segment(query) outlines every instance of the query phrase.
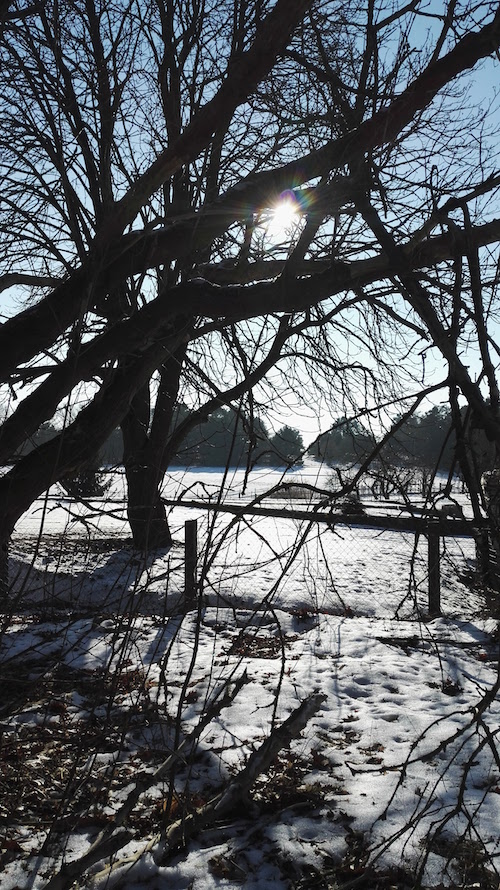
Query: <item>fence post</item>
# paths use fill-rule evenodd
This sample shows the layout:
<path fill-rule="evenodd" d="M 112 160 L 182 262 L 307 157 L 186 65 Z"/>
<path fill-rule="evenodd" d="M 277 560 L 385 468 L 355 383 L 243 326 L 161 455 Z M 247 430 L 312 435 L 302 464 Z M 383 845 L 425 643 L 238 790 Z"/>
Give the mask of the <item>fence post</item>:
<path fill-rule="evenodd" d="M 429 588 L 428 592 L 429 602 L 429 613 L 432 617 L 441 615 L 440 599 L 440 544 L 439 521 L 429 521 L 427 528 L 428 550 L 428 568 Z"/>
<path fill-rule="evenodd" d="M 184 530 L 185 528 L 185 598 L 186 604 L 195 604 L 197 593 L 197 519 L 185 521 Z"/>

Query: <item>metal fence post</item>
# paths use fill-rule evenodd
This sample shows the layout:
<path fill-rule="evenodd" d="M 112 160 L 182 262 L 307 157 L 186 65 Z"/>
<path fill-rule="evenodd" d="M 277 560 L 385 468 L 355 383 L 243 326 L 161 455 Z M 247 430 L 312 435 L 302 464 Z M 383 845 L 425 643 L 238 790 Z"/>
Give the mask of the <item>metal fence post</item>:
<path fill-rule="evenodd" d="M 430 521 L 427 528 L 428 550 L 428 568 L 429 588 L 428 592 L 429 602 L 429 613 L 432 617 L 441 615 L 440 597 L 440 541 L 439 522 L 435 521 Z"/>
<path fill-rule="evenodd" d="M 185 529 L 185 596 L 186 604 L 194 604 L 196 600 L 197 592 L 197 520 L 186 520 L 184 527 Z"/>

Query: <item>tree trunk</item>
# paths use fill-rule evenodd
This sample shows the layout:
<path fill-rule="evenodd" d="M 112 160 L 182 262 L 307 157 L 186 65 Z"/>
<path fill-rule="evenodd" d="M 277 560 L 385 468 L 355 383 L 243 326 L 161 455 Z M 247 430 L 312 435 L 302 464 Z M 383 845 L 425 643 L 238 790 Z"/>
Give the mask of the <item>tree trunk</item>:
<path fill-rule="evenodd" d="M 172 540 L 166 514 L 166 510 L 158 491 L 158 475 L 156 468 L 146 465 L 133 464 L 125 466 L 128 490 L 128 496 L 127 513 L 132 535 L 134 546 L 141 551 L 148 551 L 156 549 L 170 547 Z"/>
<path fill-rule="evenodd" d="M 0 549 L 0 577 L 3 569 L 4 588 L 6 584 L 8 543 L 18 520 L 40 494 L 48 490 L 53 483 L 76 471 L 96 455 L 108 437 L 122 420 L 123 412 L 134 396 L 149 380 L 155 369 L 161 365 L 166 348 L 163 343 L 151 347 L 145 354 L 141 354 L 124 367 L 117 370 L 86 407 L 82 409 L 76 419 L 50 440 L 45 442 L 26 455 L 0 477 Z M 153 499 L 151 516 L 157 520 L 159 513 L 162 520 L 163 532 L 161 536 L 155 527 L 155 542 L 170 540 L 170 535 L 165 533 L 166 515 L 158 507 L 157 501 Z M 156 482 L 162 476 L 156 472 Z M 153 538 L 152 534 L 149 538 L 151 548 Z M 140 461 L 135 465 L 141 467 Z M 146 502 L 141 498 L 141 504 Z"/>
<path fill-rule="evenodd" d="M 8 592 L 9 581 L 8 562 L 9 539 L 0 541 L 0 603 L 5 597 Z"/>
<path fill-rule="evenodd" d="M 146 383 L 134 397 L 127 415 L 123 419 L 121 425 L 124 449 L 123 459 L 127 483 L 127 513 L 132 535 L 134 546 L 142 551 L 146 551 L 170 546 L 172 541 L 167 519 L 165 507 L 160 497 L 159 486 L 162 476 L 161 467 L 151 451 L 148 433 L 150 409 L 149 383 Z"/>
<path fill-rule="evenodd" d="M 159 488 L 172 454 L 167 447 L 169 431 L 172 425 L 173 413 L 179 389 L 180 376 L 184 361 L 189 338 L 187 335 L 161 366 L 159 383 L 152 417 L 149 381 L 135 394 L 128 412 L 121 422 L 124 450 L 123 458 L 128 488 L 128 517 L 135 547 L 142 550 L 168 547 L 172 544 L 165 508 L 160 495 Z M 185 329 L 186 321 L 179 319 L 179 329 Z"/>

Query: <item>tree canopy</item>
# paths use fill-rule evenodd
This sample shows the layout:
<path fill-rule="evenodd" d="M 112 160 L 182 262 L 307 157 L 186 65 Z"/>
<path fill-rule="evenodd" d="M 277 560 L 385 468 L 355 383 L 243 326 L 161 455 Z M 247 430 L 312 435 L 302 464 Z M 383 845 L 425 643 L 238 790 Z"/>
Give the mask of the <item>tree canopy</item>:
<path fill-rule="evenodd" d="M 0 50 L 2 190 L 0 288 L 23 294 L 23 305 L 0 327 L 0 368 L 8 414 L 0 430 L 1 461 L 7 461 L 42 424 L 62 414 L 65 428 L 14 465 L 0 480 L 0 535 L 4 548 L 21 513 L 54 481 L 76 471 L 96 454 L 118 424 L 122 429 L 131 528 L 138 547 L 168 544 L 169 534 L 160 493 L 162 475 L 186 439 L 212 413 L 231 406 L 252 425 L 269 411 L 289 417 L 291 401 L 333 416 L 376 418 L 392 434 L 430 392 L 446 388 L 456 426 L 464 403 L 489 440 L 500 445 L 496 370 L 497 266 L 500 219 L 495 216 L 499 184 L 496 99 L 473 89 L 481 64 L 495 65 L 500 41 L 500 13 L 495 3 L 377 5 L 313 0 L 209 0 L 205 2 L 49 0 L 41 4 L 12 3 L 3 17 Z M 180 403 L 192 406 L 180 424 L 173 421 Z M 283 458 L 294 438 L 283 431 Z M 479 371 L 470 369 L 470 353 L 476 356 Z M 260 437 L 249 431 L 252 448 Z"/>

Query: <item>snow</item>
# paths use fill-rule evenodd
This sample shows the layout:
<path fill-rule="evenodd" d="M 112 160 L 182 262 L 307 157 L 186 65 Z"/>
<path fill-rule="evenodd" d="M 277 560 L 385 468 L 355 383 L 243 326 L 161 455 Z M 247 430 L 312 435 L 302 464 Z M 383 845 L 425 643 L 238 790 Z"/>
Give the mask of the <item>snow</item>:
<path fill-rule="evenodd" d="M 197 725 L 219 692 L 246 673 L 246 681 L 231 705 L 209 722 L 193 749 L 178 757 L 173 796 L 169 772 L 143 790 L 126 825 L 133 837 L 113 857 L 105 856 L 90 867 L 91 886 L 127 888 L 288 888 L 336 876 L 339 884 L 374 872 L 394 887 L 404 873 L 426 888 L 498 886 L 500 804 L 499 697 L 491 694 L 498 680 L 498 628 L 481 588 L 464 583 L 476 560 L 473 540 L 446 538 L 442 564 L 442 616 L 428 616 L 426 545 L 412 535 L 341 525 L 332 530 L 296 520 L 260 517 L 242 524 L 231 516 L 177 506 L 170 509 L 174 547 L 143 560 L 133 551 L 127 538 L 121 477 L 115 477 L 111 509 L 97 501 L 84 508 L 67 501 L 56 488 L 21 519 L 11 547 L 12 615 L 5 623 L 0 650 L 0 675 L 5 698 L 1 713 L 0 773 L 7 789 L 15 773 L 19 795 L 0 800 L 2 890 L 41 890 L 62 865 L 80 858 L 133 791 L 136 781 L 152 775 Z M 219 823 L 206 825 L 181 850 L 165 853 L 161 827 L 204 805 L 229 782 L 276 727 L 316 691 L 327 695 L 322 707 L 255 783 L 249 799 Z M 202 599 L 187 611 L 183 606 L 183 525 L 198 517 Z M 195 499 L 217 491 L 221 473 L 178 470 L 166 480 L 166 497 L 176 497 L 182 489 Z M 231 472 L 224 498 L 243 502 L 279 481 L 280 472 L 267 470 L 250 474 L 246 495 L 240 497 L 243 473 Z M 298 478 L 317 484 L 309 467 Z"/>

